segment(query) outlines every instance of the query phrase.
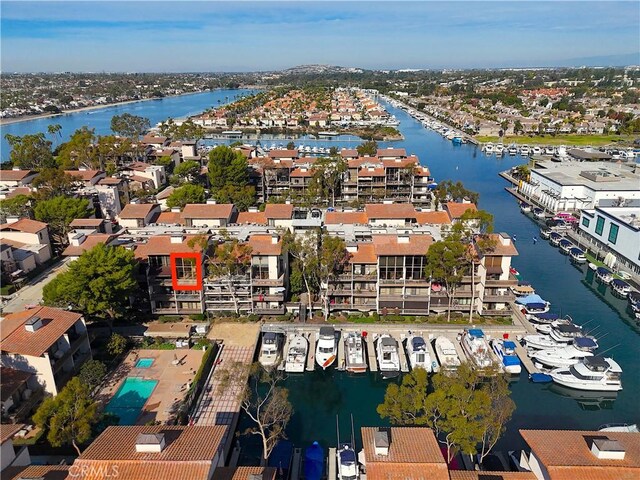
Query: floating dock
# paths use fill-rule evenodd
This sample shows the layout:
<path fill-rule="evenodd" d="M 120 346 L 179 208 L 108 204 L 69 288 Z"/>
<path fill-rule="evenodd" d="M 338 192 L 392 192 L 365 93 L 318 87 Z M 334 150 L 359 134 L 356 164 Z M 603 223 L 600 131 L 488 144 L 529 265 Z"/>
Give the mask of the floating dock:
<path fill-rule="evenodd" d="M 308 371 L 313 371 L 315 367 L 315 357 L 316 339 L 315 335 L 312 331 L 308 336 L 309 346 L 306 369 Z"/>
<path fill-rule="evenodd" d="M 290 474 L 290 480 L 300 480 L 300 475 L 302 456 L 302 448 L 294 448 L 293 455 L 292 464 Z"/>
<path fill-rule="evenodd" d="M 400 364 L 400 368 L 401 372 L 408 372 L 409 370 L 406 352 L 405 346 L 403 342 L 403 333 L 391 333 L 392 337 L 398 342 L 398 352 Z"/>
<path fill-rule="evenodd" d="M 287 353 L 289 349 L 290 337 L 291 334 L 285 334 L 285 341 L 282 352 L 282 359 L 277 369 L 281 371 L 285 370 L 286 366 L 287 357 Z"/>
<path fill-rule="evenodd" d="M 344 331 L 339 331 L 340 335 L 338 339 L 338 346 L 336 362 L 336 368 L 343 370 L 346 366 L 345 352 L 345 348 L 344 337 L 348 332 Z"/>
<path fill-rule="evenodd" d="M 328 456 L 327 463 L 328 461 L 327 476 L 327 480 L 337 480 L 337 471 L 336 448 L 328 448 Z"/>
<path fill-rule="evenodd" d="M 541 371 L 535 366 L 533 362 L 528 356 L 525 348 L 517 341 L 515 341 L 516 347 L 516 352 L 522 364 L 529 374 L 536 373 L 541 373 Z"/>
<path fill-rule="evenodd" d="M 375 345 L 373 337 L 370 333 L 366 338 L 367 348 L 367 353 L 369 361 L 369 367 L 372 372 L 377 372 L 378 370 L 376 355 Z"/>
<path fill-rule="evenodd" d="M 427 335 L 425 336 L 421 331 L 420 333 L 423 338 L 424 338 L 430 358 L 437 363 L 438 367 L 438 372 L 440 368 L 440 361 L 437 356 L 433 347 L 432 342 L 436 337 L 434 336 Z"/>

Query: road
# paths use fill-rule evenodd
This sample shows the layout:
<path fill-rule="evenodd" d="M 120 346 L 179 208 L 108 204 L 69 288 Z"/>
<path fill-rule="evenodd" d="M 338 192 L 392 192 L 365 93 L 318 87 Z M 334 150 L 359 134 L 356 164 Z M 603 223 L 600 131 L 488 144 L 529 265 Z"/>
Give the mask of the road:
<path fill-rule="evenodd" d="M 23 310 L 26 305 L 30 305 L 39 304 L 42 299 L 42 293 L 44 286 L 50 282 L 59 274 L 66 270 L 69 262 L 68 258 L 43 272 L 33 279 L 25 284 L 2 309 L 2 313 L 9 313 Z"/>

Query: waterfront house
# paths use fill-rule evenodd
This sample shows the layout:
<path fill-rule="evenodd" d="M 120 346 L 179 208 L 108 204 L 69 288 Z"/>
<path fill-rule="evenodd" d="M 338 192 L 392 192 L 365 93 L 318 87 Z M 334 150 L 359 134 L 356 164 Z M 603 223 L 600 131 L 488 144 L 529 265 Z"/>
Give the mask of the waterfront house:
<path fill-rule="evenodd" d="M 119 215 L 119 223 L 122 227 L 127 228 L 145 227 L 154 221 L 154 220 L 160 213 L 160 204 L 135 204 L 131 203 L 131 204 L 126 205 Z"/>
<path fill-rule="evenodd" d="M 25 252 L 32 252 L 35 256 L 35 260 L 38 265 L 45 264 L 52 256 L 52 248 L 47 224 L 42 222 L 26 218 L 22 218 L 16 221 L 13 221 L 0 225 L 0 239 L 2 243 L 12 246 L 17 252 L 18 256 L 30 256 Z M 24 253 L 19 252 L 24 250 Z"/>
<path fill-rule="evenodd" d="M 505 233 L 487 235 L 491 243 L 489 247 L 482 246 L 476 241 L 474 245 L 476 260 L 474 267 L 476 272 L 474 280 L 475 300 L 474 309 L 483 315 L 507 315 L 511 314 L 510 303 L 516 299 L 510 289 L 518 283 L 517 279 L 511 275 L 510 270 L 512 257 L 519 255 L 510 236 Z"/>
<path fill-rule="evenodd" d="M 96 233 L 95 231 L 82 229 L 75 229 L 68 233 L 69 244 L 62 253 L 62 257 L 67 257 L 72 260 L 76 260 L 85 252 L 100 244 L 110 245 L 117 237 L 117 235 L 110 234 Z"/>
<path fill-rule="evenodd" d="M 1 338 L 0 348 L 2 352 L 1 359 L 2 366 L 34 374 L 39 385 L 49 394 L 56 395 L 71 377 L 77 373 L 81 365 L 92 357 L 87 331 L 84 318 L 78 313 L 51 307 L 38 307 L 9 314 L 0 322 Z"/>
<path fill-rule="evenodd" d="M 87 188 L 95 185 L 102 179 L 106 177 L 106 173 L 100 170 L 95 170 L 83 168 L 82 167 L 77 170 L 65 170 L 64 173 L 73 177 L 74 177 L 75 181 L 79 186 Z"/>

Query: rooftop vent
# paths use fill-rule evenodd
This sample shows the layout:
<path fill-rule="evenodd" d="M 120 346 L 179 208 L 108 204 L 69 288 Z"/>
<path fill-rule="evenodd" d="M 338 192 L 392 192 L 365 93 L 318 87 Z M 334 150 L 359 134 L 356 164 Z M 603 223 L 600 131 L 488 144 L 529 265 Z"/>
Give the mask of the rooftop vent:
<path fill-rule="evenodd" d="M 181 243 L 184 241 L 184 237 L 181 235 L 172 235 L 171 238 L 170 243 L 175 244 Z"/>
<path fill-rule="evenodd" d="M 180 213 L 181 211 L 179 207 L 172 207 L 170 211 L 173 213 Z"/>
<path fill-rule="evenodd" d="M 625 452 L 624 448 L 619 441 L 603 437 L 605 438 L 598 438 L 594 439 L 591 448 L 593 455 L 599 459 L 606 459 L 623 460 L 625 457 Z"/>
<path fill-rule="evenodd" d="M 37 316 L 34 316 L 30 318 L 25 322 L 25 327 L 26 331 L 30 332 L 34 332 L 38 330 L 42 326 L 42 322 L 41 317 Z"/>
<path fill-rule="evenodd" d="M 71 237 L 70 242 L 72 246 L 74 246 L 78 247 L 84 242 L 85 236 L 83 233 L 77 233 Z"/>
<path fill-rule="evenodd" d="M 389 453 L 390 441 L 390 437 L 388 429 L 378 428 L 374 435 L 374 447 L 376 455 L 380 455 L 387 456 Z"/>
<path fill-rule="evenodd" d="M 409 242 L 409 236 L 407 235 L 398 235 L 397 240 L 399 244 L 408 244 Z"/>
<path fill-rule="evenodd" d="M 249 213 L 258 213 L 258 208 L 256 207 L 249 207 L 248 210 Z"/>
<path fill-rule="evenodd" d="M 214 205 L 218 203 L 217 202 L 215 199 L 207 199 L 206 202 L 206 204 L 210 205 Z"/>
<path fill-rule="evenodd" d="M 162 452 L 165 446 L 165 437 L 163 433 L 139 433 L 136 439 L 136 452 L 141 453 L 158 453 Z"/>
<path fill-rule="evenodd" d="M 271 243 L 273 244 L 277 244 L 279 240 L 279 235 L 275 234 L 272 234 L 271 237 Z"/>
<path fill-rule="evenodd" d="M 499 236 L 500 241 L 501 245 L 510 245 L 511 243 L 511 239 L 508 234 L 501 232 Z"/>

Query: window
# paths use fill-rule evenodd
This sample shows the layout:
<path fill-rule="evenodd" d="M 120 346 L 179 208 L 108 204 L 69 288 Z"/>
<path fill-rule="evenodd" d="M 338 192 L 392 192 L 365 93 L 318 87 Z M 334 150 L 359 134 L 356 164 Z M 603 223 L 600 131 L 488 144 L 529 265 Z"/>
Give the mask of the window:
<path fill-rule="evenodd" d="M 582 219 L 582 225 L 586 227 L 589 227 L 590 221 L 585 215 Z"/>
<path fill-rule="evenodd" d="M 599 235 L 603 235 L 602 234 L 604 227 L 605 220 L 604 217 L 600 216 L 598 216 L 597 219 L 597 223 L 595 229 L 595 233 Z"/>
<path fill-rule="evenodd" d="M 612 243 L 612 244 L 616 244 L 619 228 L 619 226 L 612 223 L 611 225 L 610 223 L 610 228 L 608 237 L 608 241 Z"/>
<path fill-rule="evenodd" d="M 196 264 L 195 259 L 191 258 L 176 258 L 176 278 L 181 285 L 189 285 L 197 283 L 196 272 Z"/>

